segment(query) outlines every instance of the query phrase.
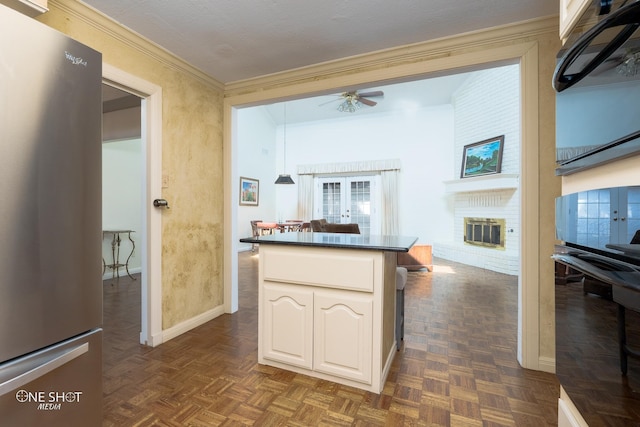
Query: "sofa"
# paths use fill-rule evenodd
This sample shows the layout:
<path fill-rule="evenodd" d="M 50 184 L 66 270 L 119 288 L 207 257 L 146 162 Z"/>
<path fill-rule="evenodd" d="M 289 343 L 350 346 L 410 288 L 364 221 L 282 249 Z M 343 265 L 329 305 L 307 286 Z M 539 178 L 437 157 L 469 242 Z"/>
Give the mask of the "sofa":
<path fill-rule="evenodd" d="M 359 224 L 353 223 L 349 224 L 333 223 L 328 223 L 325 218 L 318 220 L 310 220 L 312 231 L 317 232 L 337 233 L 341 233 L 360 234 Z"/>

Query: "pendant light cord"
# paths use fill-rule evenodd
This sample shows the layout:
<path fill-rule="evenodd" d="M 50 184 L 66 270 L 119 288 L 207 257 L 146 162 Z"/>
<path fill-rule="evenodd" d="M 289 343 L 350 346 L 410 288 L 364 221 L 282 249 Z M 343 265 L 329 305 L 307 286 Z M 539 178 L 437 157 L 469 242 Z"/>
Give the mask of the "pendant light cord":
<path fill-rule="evenodd" d="M 283 137 L 283 173 L 279 175 L 274 184 L 295 184 L 290 175 L 286 173 L 286 141 L 287 137 L 286 133 L 287 123 L 287 114 L 286 101 L 283 105 L 284 109 Z"/>

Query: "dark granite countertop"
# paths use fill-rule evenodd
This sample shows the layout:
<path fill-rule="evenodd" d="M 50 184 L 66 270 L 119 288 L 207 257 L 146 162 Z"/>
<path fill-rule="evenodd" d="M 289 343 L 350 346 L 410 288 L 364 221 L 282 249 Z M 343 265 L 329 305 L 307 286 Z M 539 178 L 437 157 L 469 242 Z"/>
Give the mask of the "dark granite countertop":
<path fill-rule="evenodd" d="M 242 243 L 269 244 L 322 247 L 387 251 L 400 252 L 407 252 L 417 242 L 417 237 L 403 236 L 373 235 L 368 235 L 337 233 L 309 232 L 291 232 L 287 233 L 279 233 L 255 237 L 250 237 L 239 239 Z"/>

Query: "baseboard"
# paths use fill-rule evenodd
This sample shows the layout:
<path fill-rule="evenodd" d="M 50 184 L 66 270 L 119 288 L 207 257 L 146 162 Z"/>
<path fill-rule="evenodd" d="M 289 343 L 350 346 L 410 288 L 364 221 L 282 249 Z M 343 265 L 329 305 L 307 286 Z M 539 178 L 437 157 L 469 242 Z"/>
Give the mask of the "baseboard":
<path fill-rule="evenodd" d="M 381 373 L 381 389 L 378 394 L 382 392 L 390 371 L 394 358 L 398 355 L 399 351 L 397 349 L 397 342 L 394 340 L 393 344 L 387 357 Z"/>
<path fill-rule="evenodd" d="M 588 425 L 562 387 L 560 388 L 560 397 L 558 401 L 558 427 L 588 427 Z"/>
<path fill-rule="evenodd" d="M 143 341 L 142 331 L 140 337 L 140 343 L 151 347 L 155 347 L 161 344 L 162 344 L 162 333 L 153 335 L 151 336 L 150 340 L 146 341 L 147 342 Z"/>
<path fill-rule="evenodd" d="M 520 259 L 519 255 L 506 251 L 483 248 L 475 246 L 459 244 L 455 244 L 450 242 L 434 242 L 432 248 L 433 256 L 436 257 L 501 273 L 516 276 L 520 274 Z"/>
<path fill-rule="evenodd" d="M 107 280 L 111 280 L 113 279 L 113 275 L 111 271 L 108 271 L 103 274 L 102 279 L 103 281 Z M 133 274 L 137 274 L 142 272 L 142 268 L 140 267 L 135 267 L 137 268 L 133 268 L 129 269 L 129 273 L 133 275 Z M 127 273 L 126 272 L 121 270 L 120 273 L 120 277 L 127 277 Z"/>
<path fill-rule="evenodd" d="M 539 357 L 538 367 L 540 371 L 551 373 L 555 373 L 556 372 L 555 368 L 555 358 L 547 357 L 541 357 L 543 356 Z"/>
<path fill-rule="evenodd" d="M 184 333 L 209 321 L 225 313 L 223 304 L 199 315 L 178 324 L 170 328 L 163 330 L 162 335 L 162 342 L 166 342 Z"/>

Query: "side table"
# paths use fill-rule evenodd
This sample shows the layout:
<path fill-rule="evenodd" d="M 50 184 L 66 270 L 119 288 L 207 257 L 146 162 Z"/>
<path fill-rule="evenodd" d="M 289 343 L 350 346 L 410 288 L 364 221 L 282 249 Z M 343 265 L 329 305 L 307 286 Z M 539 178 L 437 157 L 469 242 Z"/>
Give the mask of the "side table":
<path fill-rule="evenodd" d="M 130 273 L 128 269 L 129 261 L 134 252 L 135 246 L 134 240 L 132 239 L 131 234 L 135 230 L 103 230 L 103 241 L 106 236 L 111 236 L 112 260 L 111 264 L 107 264 L 103 256 L 103 276 L 107 268 L 112 269 L 112 278 L 119 279 L 120 275 L 119 270 L 120 267 L 125 267 L 126 273 L 132 280 L 136 280 Z M 132 247 L 130 252 L 124 264 L 120 262 L 120 256 L 121 234 L 126 234 L 128 239 L 131 243 Z"/>

